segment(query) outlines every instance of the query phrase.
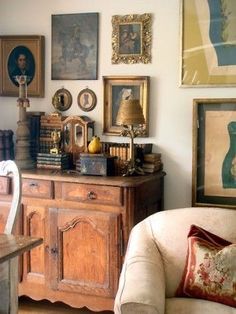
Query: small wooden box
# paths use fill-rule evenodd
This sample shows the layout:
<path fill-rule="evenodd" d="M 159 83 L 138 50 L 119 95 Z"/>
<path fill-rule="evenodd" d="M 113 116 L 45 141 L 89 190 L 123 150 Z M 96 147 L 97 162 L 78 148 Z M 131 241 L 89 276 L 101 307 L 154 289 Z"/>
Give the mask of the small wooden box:
<path fill-rule="evenodd" d="M 109 156 L 102 154 L 89 154 L 81 153 L 80 156 L 80 170 L 81 174 L 86 175 L 108 176 L 112 176 L 115 175 L 115 165 L 114 160 L 117 158 L 113 156 Z"/>

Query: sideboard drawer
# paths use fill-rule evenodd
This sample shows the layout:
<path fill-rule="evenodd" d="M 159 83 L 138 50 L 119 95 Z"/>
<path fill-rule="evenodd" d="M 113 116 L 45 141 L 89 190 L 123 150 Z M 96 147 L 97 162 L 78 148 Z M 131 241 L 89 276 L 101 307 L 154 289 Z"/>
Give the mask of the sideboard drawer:
<path fill-rule="evenodd" d="M 96 203 L 112 205 L 121 206 L 123 203 L 123 199 L 122 188 L 118 187 L 110 186 L 104 186 L 84 184 L 70 183 L 62 183 L 61 196 L 64 200 L 75 201 L 92 202 Z"/>
<path fill-rule="evenodd" d="M 45 198 L 52 199 L 54 195 L 53 190 L 53 182 L 48 180 L 28 179 L 23 179 L 22 182 L 22 194 L 23 196 L 40 198 L 47 199 Z"/>

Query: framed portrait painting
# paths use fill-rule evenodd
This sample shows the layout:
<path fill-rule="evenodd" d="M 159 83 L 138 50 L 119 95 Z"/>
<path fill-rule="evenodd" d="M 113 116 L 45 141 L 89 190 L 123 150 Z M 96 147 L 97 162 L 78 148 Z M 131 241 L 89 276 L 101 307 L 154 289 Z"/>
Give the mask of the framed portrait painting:
<path fill-rule="evenodd" d="M 200 0 L 182 0 L 182 27 L 181 31 L 182 35 L 181 64 L 181 72 L 180 85 L 184 87 L 205 87 L 236 86 L 236 35 L 235 30 L 236 8 L 236 1 Z"/>
<path fill-rule="evenodd" d="M 112 62 L 113 64 L 124 63 L 128 64 L 139 63 L 151 63 L 151 46 L 152 42 L 151 23 L 152 19 L 150 13 L 146 13 L 140 15 L 136 14 L 120 16 L 121 15 L 114 15 L 112 18 Z"/>
<path fill-rule="evenodd" d="M 236 208 L 236 99 L 222 99 L 194 99 L 193 104 L 194 108 L 193 113 L 193 174 L 192 183 L 193 189 L 192 200 L 193 206 L 215 206 Z"/>
<path fill-rule="evenodd" d="M 27 90 L 28 96 L 43 97 L 44 95 L 44 36 L 30 35 L 24 36 L 0 36 L 0 61 L 2 70 L 0 73 L 0 95 L 7 96 L 19 96 L 19 85 L 17 81 L 17 77 L 23 75 L 27 76 Z"/>
<path fill-rule="evenodd" d="M 78 14 L 66 14 L 52 15 L 52 80 L 92 80 L 97 79 L 98 41 L 98 13 L 80 13 Z"/>
<path fill-rule="evenodd" d="M 144 117 L 145 119 L 144 132 L 141 136 L 148 136 L 149 126 L 148 112 L 149 106 L 149 82 L 150 80 L 149 76 L 103 76 L 104 94 L 104 114 L 103 129 L 103 133 L 107 135 L 119 135 L 122 130 L 122 126 L 116 125 L 116 119 L 121 100 L 131 97 L 139 100 L 142 108 Z"/>

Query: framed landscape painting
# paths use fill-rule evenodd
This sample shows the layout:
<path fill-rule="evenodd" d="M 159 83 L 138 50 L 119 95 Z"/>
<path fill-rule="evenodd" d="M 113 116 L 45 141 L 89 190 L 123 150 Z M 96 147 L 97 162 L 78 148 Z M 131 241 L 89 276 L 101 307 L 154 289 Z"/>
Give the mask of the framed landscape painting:
<path fill-rule="evenodd" d="M 181 72 L 180 85 L 184 87 L 209 87 L 232 86 L 236 86 L 236 34 L 235 30 L 236 26 L 236 1 L 232 0 L 182 0 L 181 35 Z"/>
<path fill-rule="evenodd" d="M 52 15 L 52 80 L 88 80 L 97 79 L 98 42 L 98 13 L 80 13 L 78 14 L 66 14 Z"/>
<path fill-rule="evenodd" d="M 193 189 L 192 200 L 193 206 L 215 206 L 236 208 L 236 99 L 219 99 L 194 99 L 193 106 L 193 169 L 192 171 L 193 175 L 192 182 Z"/>

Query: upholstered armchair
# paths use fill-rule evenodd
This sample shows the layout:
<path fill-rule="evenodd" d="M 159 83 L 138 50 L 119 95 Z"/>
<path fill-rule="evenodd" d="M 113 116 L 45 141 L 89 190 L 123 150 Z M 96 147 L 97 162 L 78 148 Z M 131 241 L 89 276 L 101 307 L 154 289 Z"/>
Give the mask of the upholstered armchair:
<path fill-rule="evenodd" d="M 181 281 L 184 270 L 188 245 L 187 236 L 191 225 L 194 224 L 203 228 L 231 242 L 236 243 L 236 210 L 219 208 L 198 208 L 196 207 L 163 211 L 150 216 L 135 226 L 131 233 L 125 259 L 120 277 L 119 286 L 115 301 L 115 313 L 130 314 L 221 314 L 231 314 L 236 313 L 236 308 L 220 303 L 197 298 L 181 297 L 176 297 L 176 291 Z"/>

